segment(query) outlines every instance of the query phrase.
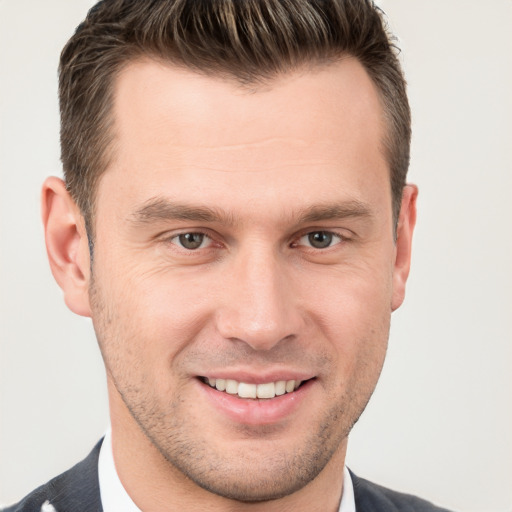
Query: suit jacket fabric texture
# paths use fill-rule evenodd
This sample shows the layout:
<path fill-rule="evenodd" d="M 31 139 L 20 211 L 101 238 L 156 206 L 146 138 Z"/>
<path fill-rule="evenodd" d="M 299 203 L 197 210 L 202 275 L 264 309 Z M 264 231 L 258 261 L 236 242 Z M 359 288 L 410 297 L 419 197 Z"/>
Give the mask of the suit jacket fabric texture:
<path fill-rule="evenodd" d="M 98 474 L 98 460 L 102 439 L 94 448 L 87 458 L 77 464 L 73 467 L 32 492 L 20 502 L 4 509 L 0 512 L 103 512 L 101 501 Z M 450 512 L 446 509 L 440 508 L 431 503 L 414 496 L 393 491 L 358 477 L 351 472 L 356 506 L 356 512 Z"/>

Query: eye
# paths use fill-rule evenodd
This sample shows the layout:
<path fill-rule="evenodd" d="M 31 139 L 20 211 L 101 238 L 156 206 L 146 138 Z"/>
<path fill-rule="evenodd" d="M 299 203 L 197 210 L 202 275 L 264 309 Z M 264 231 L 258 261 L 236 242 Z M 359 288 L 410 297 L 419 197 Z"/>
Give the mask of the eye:
<path fill-rule="evenodd" d="M 203 233 L 197 232 L 191 232 L 187 233 L 183 233 L 175 236 L 171 239 L 171 243 L 173 243 L 185 249 L 190 250 L 195 250 L 206 247 L 211 243 L 211 239 Z"/>
<path fill-rule="evenodd" d="M 302 245 L 311 247 L 317 249 L 325 249 L 337 244 L 341 243 L 343 240 L 341 236 L 329 231 L 314 231 L 302 236 L 299 240 L 298 245 Z"/>

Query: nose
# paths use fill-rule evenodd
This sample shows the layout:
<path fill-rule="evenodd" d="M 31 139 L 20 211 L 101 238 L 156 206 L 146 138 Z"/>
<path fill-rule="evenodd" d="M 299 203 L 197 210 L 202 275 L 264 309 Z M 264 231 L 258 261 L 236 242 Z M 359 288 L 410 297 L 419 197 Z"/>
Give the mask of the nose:
<path fill-rule="evenodd" d="M 279 256 L 263 250 L 253 251 L 248 254 L 240 254 L 230 269 L 229 278 L 223 281 L 222 304 L 217 310 L 217 328 L 223 339 L 240 340 L 255 350 L 269 351 L 283 340 L 297 337 L 302 330 L 304 321 L 293 280 L 293 271 L 285 261 L 280 261 Z"/>

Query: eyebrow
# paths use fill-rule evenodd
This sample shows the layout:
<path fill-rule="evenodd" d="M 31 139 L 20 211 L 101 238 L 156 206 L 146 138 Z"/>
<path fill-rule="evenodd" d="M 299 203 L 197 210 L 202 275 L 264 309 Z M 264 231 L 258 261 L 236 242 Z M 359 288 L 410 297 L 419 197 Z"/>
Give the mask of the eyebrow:
<path fill-rule="evenodd" d="M 158 197 L 147 201 L 129 217 L 134 224 L 147 224 L 160 221 L 184 221 L 214 223 L 220 223 L 224 225 L 232 225 L 236 223 L 233 215 L 219 208 L 215 208 L 181 203 Z M 368 218 L 372 216 L 371 210 L 366 204 L 356 200 L 350 200 L 339 203 L 328 203 L 315 205 L 299 210 L 297 224 L 305 224 L 330 220 L 339 220 L 349 218 Z"/>
<path fill-rule="evenodd" d="M 132 214 L 130 220 L 136 224 L 144 224 L 159 221 L 167 221 L 172 220 L 213 223 L 216 222 L 226 224 L 234 224 L 233 217 L 220 209 L 202 206 L 194 206 L 168 200 L 164 198 L 152 198 L 146 202 Z"/>
<path fill-rule="evenodd" d="M 372 216 L 371 209 L 364 203 L 357 200 L 350 200 L 340 203 L 331 203 L 316 205 L 304 209 L 299 212 L 299 223 L 304 224 L 329 220 L 340 220 L 348 218 L 369 218 Z"/>

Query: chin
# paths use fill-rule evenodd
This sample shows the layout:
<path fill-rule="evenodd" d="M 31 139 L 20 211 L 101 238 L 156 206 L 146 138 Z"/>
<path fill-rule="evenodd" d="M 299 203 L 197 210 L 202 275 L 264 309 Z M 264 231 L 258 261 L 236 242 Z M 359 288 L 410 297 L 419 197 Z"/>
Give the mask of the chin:
<path fill-rule="evenodd" d="M 230 475 L 220 474 L 216 471 L 212 471 L 209 475 L 188 475 L 198 486 L 211 493 L 223 498 L 245 503 L 273 501 L 295 493 L 307 485 L 319 474 L 323 467 L 318 468 L 309 466 L 300 468 L 285 467 L 278 470 L 270 471 L 268 467 L 262 468 L 253 466 L 253 471 L 233 470 Z"/>

